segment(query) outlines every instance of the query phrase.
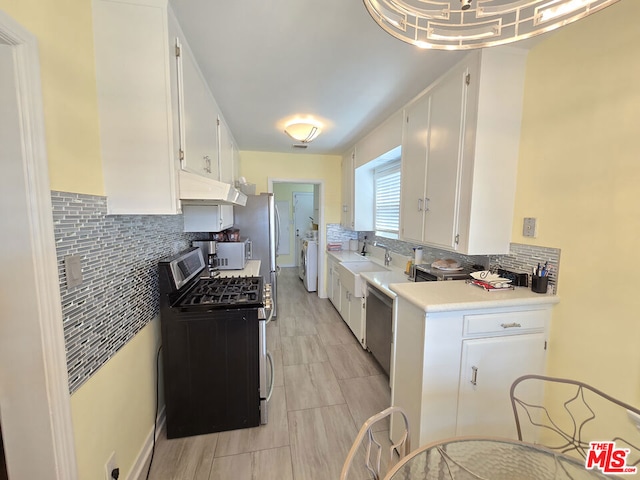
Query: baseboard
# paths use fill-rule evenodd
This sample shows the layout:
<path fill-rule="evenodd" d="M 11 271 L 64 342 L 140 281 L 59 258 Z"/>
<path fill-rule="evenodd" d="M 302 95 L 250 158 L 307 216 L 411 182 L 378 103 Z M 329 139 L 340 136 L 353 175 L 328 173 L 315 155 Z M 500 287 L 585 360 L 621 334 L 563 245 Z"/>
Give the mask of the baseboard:
<path fill-rule="evenodd" d="M 136 460 L 129 473 L 126 480 L 138 480 L 142 478 L 142 473 L 145 472 L 148 467 L 147 463 L 151 454 L 153 446 L 153 440 L 154 428 L 153 425 L 141 449 Z M 156 420 L 157 427 L 155 428 L 156 432 L 155 439 L 157 441 L 164 427 L 166 418 L 165 411 L 165 407 L 163 406 Z"/>

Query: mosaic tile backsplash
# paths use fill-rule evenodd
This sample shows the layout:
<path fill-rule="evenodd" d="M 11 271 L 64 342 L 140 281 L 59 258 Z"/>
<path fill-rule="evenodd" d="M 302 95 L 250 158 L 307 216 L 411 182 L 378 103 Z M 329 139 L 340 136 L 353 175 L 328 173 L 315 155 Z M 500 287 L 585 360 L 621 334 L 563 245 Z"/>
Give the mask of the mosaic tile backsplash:
<path fill-rule="evenodd" d="M 95 372 L 159 313 L 159 303 L 157 265 L 160 258 L 180 252 L 188 247 L 193 234 L 183 233 L 182 215 L 107 215 L 106 197 L 52 191 L 53 215 L 70 393 L 74 392 Z M 81 256 L 83 283 L 76 287 L 67 287 L 64 260 L 67 255 Z"/>

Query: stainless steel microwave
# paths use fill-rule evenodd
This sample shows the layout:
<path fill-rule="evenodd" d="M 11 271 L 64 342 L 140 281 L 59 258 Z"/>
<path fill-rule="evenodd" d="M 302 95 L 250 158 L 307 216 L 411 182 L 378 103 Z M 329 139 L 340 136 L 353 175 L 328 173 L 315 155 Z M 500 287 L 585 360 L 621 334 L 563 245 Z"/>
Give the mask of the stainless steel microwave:
<path fill-rule="evenodd" d="M 220 270 L 240 270 L 245 268 L 247 261 L 251 259 L 251 241 L 245 238 L 237 242 L 217 242 L 216 247 L 216 268 Z"/>

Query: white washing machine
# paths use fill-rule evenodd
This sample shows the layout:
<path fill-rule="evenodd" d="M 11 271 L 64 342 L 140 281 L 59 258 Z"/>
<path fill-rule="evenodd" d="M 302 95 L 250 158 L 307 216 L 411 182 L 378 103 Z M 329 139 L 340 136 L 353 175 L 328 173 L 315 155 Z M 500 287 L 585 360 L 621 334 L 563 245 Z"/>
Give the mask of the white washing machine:
<path fill-rule="evenodd" d="M 317 274 L 318 270 L 317 263 L 318 254 L 317 256 L 318 242 L 311 240 L 303 239 L 302 244 L 299 269 L 299 274 L 307 291 L 312 292 L 317 291 Z"/>

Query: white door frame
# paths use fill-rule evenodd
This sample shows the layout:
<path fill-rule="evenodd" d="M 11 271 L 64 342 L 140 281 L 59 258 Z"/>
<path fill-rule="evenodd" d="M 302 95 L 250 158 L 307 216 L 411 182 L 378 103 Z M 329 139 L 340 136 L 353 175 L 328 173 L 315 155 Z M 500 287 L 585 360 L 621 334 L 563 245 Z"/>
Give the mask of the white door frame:
<path fill-rule="evenodd" d="M 301 253 L 298 247 L 298 240 L 303 237 L 299 235 L 299 230 L 295 221 L 296 217 L 296 201 L 298 195 L 306 196 L 310 195 L 313 201 L 314 193 L 312 192 L 292 192 L 293 196 L 293 222 L 294 230 L 293 232 L 296 255 L 294 255 L 294 266 L 299 266 L 300 256 Z M 312 205 L 312 210 L 311 217 L 314 214 Z"/>
<path fill-rule="evenodd" d="M 34 361 L 46 382 L 44 399 L 15 388 L 7 393 L 3 433 L 8 471 L 11 480 L 26 480 L 27 465 L 36 463 L 38 469 L 47 472 L 43 478 L 63 480 L 77 480 L 77 471 L 71 412 L 61 305 L 55 244 L 46 148 L 39 57 L 36 38 L 0 9 L 0 42 L 12 46 L 15 62 L 15 76 L 21 135 L 22 158 L 16 160 L 22 163 L 24 180 L 32 256 L 30 268 L 40 281 L 28 287 L 34 288 L 34 299 L 38 312 L 37 318 L 2 319 L 8 322 L 32 322 L 31 329 L 38 332 L 37 338 L 28 338 L 43 353 L 39 359 L 30 358 L 33 369 Z M 34 426 L 32 417 L 34 409 L 46 415 L 49 424 Z M 8 375 L 19 373 L 21 359 L 12 357 L 13 366 Z M 0 352 L 0 362 L 7 362 Z M 30 432 L 38 432 L 38 435 L 24 435 Z M 13 380 L 11 376 L 2 380 Z"/>
<path fill-rule="evenodd" d="M 319 186 L 319 216 L 318 223 L 319 227 L 318 236 L 318 289 L 317 293 L 320 298 L 327 298 L 327 290 L 325 284 L 326 245 L 325 224 L 325 214 L 324 210 L 325 200 L 325 183 L 323 179 L 319 179 L 299 178 L 295 179 L 289 178 L 276 178 L 268 177 L 268 192 L 273 194 L 273 183 L 280 183 L 313 184 Z"/>

